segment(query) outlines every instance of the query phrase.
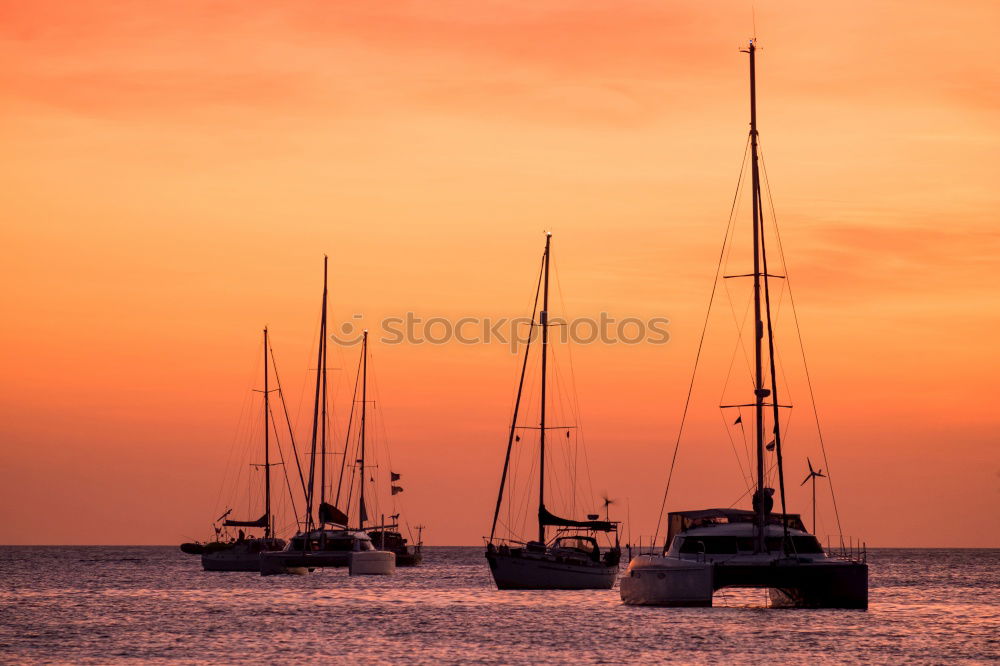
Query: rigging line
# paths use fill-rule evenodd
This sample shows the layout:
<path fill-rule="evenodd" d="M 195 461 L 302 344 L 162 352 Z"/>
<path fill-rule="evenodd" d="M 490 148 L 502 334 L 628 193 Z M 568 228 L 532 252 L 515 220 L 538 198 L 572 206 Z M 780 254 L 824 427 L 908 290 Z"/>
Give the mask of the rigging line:
<path fill-rule="evenodd" d="M 747 484 L 749 489 L 750 482 L 750 478 L 744 469 L 742 461 L 739 456 L 735 446 L 735 441 L 732 436 L 731 427 L 728 422 L 728 417 L 720 409 L 720 417 L 722 420 L 735 457 L 737 461 L 742 481 Z"/>
<path fill-rule="evenodd" d="M 547 457 L 551 464 L 552 474 L 549 478 L 560 500 L 553 505 L 563 510 L 568 506 L 575 510 L 576 488 L 576 481 L 573 471 L 571 459 L 562 439 L 557 437 L 547 451 Z M 556 403 L 549 406 L 555 423 L 564 423 L 567 413 L 571 414 L 572 410 L 566 408 L 566 402 L 564 398 L 567 392 L 561 370 L 560 358 L 556 352 L 556 348 L 552 347 L 549 352 L 550 356 L 550 364 L 554 379 Z M 556 466 L 556 458 L 560 453 L 564 454 L 561 461 L 565 467 Z M 564 483 L 558 476 L 560 472 L 565 472 L 567 476 Z M 571 500 L 567 503 L 567 492 Z"/>
<path fill-rule="evenodd" d="M 533 336 L 533 332 L 529 330 L 528 340 L 525 344 L 525 349 L 521 372 L 513 408 L 505 457 L 491 531 L 491 542 L 493 537 L 503 501 L 504 490 L 507 480 L 512 449 L 516 437 L 517 421 L 523 389 L 525 376 L 529 358 L 530 346 Z M 536 292 L 532 309 L 531 321 L 534 322 L 537 314 L 538 300 L 541 289 L 542 279 L 546 259 L 544 256 L 536 285 Z M 516 331 L 511 333 L 516 336 Z"/>
<path fill-rule="evenodd" d="M 369 373 L 372 377 L 371 382 L 375 399 L 373 403 L 373 410 L 377 415 L 377 419 L 376 426 L 378 430 L 376 434 L 381 436 L 381 440 L 375 442 L 377 444 L 381 443 L 385 456 L 386 463 L 389 467 L 389 472 L 392 472 L 393 464 L 391 455 L 390 440 L 388 432 L 386 412 L 384 404 L 381 398 L 377 373 L 373 373 L 370 368 Z M 394 508 L 397 500 L 392 499 L 391 502 Z M 369 355 L 374 360 L 377 354 L 373 353 Z M 402 504 L 402 499 L 398 501 Z M 390 498 L 394 497 L 390 494 Z"/>
<path fill-rule="evenodd" d="M 732 370 L 738 353 L 742 351 L 751 384 L 753 383 L 753 370 L 743 335 L 749 315 L 752 298 L 748 297 L 746 303 L 743 316 L 741 318 L 737 316 L 734 304 L 733 296 L 728 284 L 725 284 L 726 295 L 737 331 L 737 340 L 734 346 L 730 364 L 730 371 L 723 386 L 723 394 L 728 386 L 728 382 L 731 377 Z"/>
<path fill-rule="evenodd" d="M 742 409 L 738 407 L 738 415 L 741 419 L 739 424 L 740 426 L 741 435 L 747 463 L 748 470 L 752 470 L 753 466 L 746 432 L 745 425 L 742 419 Z"/>
<path fill-rule="evenodd" d="M 595 496 L 588 452 L 582 418 L 582 412 L 579 402 L 579 396 L 575 374 L 575 367 L 571 342 L 570 340 L 566 346 L 569 363 L 572 404 L 571 409 L 574 414 L 574 423 L 577 427 L 577 437 L 575 441 L 578 447 L 582 446 L 585 469 L 587 473 L 589 496 L 591 502 L 595 501 Z M 556 287 L 563 313 L 568 313 L 569 311 L 565 304 L 564 293 L 561 287 L 560 273 L 557 262 L 555 273 Z M 575 486 L 577 469 L 574 463 L 574 504 L 576 493 Z"/>
<path fill-rule="evenodd" d="M 725 290 L 730 309 L 738 335 L 731 362 L 731 367 L 734 362 L 738 351 L 742 351 L 751 383 L 753 383 L 753 371 L 742 333 L 749 313 L 749 307 L 752 300 L 748 297 L 743 317 L 737 317 L 735 308 L 733 295 L 728 283 L 724 281 Z M 739 213 L 739 194 L 743 189 L 744 175 L 750 144 L 750 139 L 748 135 L 747 143 L 745 147 L 744 159 L 736 193 L 736 205 L 731 212 L 731 218 L 730 223 L 732 230 L 723 241 L 726 251 L 724 270 L 728 271 L 731 255 L 735 241 L 736 228 L 733 223 Z M 724 386 L 728 385 L 729 375 Z"/>
<path fill-rule="evenodd" d="M 735 300 L 728 281 L 723 280 L 728 303 L 737 332 L 737 337 L 726 378 L 723 384 L 723 395 L 719 401 L 723 400 L 730 381 L 738 353 L 742 352 L 751 386 L 754 382 L 754 373 L 743 335 L 753 299 L 748 296 L 742 317 L 737 316 L 735 308 Z M 743 191 L 744 177 L 751 141 L 750 135 L 748 135 L 741 172 L 737 188 L 736 196 L 737 204 L 731 212 L 732 218 L 730 222 L 732 230 L 723 242 L 726 247 L 725 270 L 728 270 L 729 260 L 735 243 L 736 227 L 734 223 L 739 213 L 739 194 Z M 745 432 L 744 433 L 744 446 L 747 459 L 748 468 L 752 468 L 749 451 L 746 447 Z"/>
<path fill-rule="evenodd" d="M 737 185 L 735 196 L 735 204 L 731 210 L 730 215 L 730 223 L 739 215 L 741 203 L 739 197 L 744 188 L 746 169 L 750 148 L 751 141 L 748 134 L 745 146 L 745 150 Z M 736 232 L 736 228 L 732 226 L 730 234 L 729 232 L 724 239 L 724 245 L 726 249 L 724 268 L 728 270 L 731 255 Z"/>
<path fill-rule="evenodd" d="M 253 391 L 248 391 L 244 395 L 237 418 L 236 425 L 227 456 L 223 477 L 218 488 L 217 496 L 214 505 L 215 509 L 214 514 L 218 515 L 221 504 L 221 499 L 229 485 L 229 480 L 233 466 L 234 453 L 238 442 L 242 440 L 242 430 L 245 424 L 248 425 L 248 415 L 253 397 Z M 260 363 L 255 354 L 255 359 L 251 373 L 245 385 L 253 386 Z M 235 486 L 238 482 L 238 478 L 234 482 Z"/>
<path fill-rule="evenodd" d="M 555 348 L 551 351 L 556 380 L 559 407 L 558 422 L 575 424 L 578 437 L 582 428 L 581 411 L 579 407 L 579 397 L 576 391 L 575 375 L 572 354 L 572 345 L 568 335 L 569 317 L 561 284 L 561 276 L 557 265 L 553 270 L 559 303 L 566 323 L 560 332 L 564 339 L 569 367 L 569 384 L 567 388 L 561 362 L 557 362 Z M 570 515 L 575 515 L 580 492 L 577 484 L 579 437 L 573 439 L 573 451 L 566 450 L 566 464 L 571 498 L 569 506 Z"/>
<path fill-rule="evenodd" d="M 293 514 L 297 516 L 298 512 L 296 507 L 288 472 L 287 466 L 280 440 L 277 423 L 273 413 L 273 409 L 269 404 L 268 410 L 271 416 L 271 425 L 274 433 L 276 446 L 281 460 L 281 464 L 288 492 Z"/>
<path fill-rule="evenodd" d="M 833 484 L 831 471 L 821 427 L 814 391 L 809 370 L 799 321 L 790 280 L 788 277 L 789 273 L 779 229 L 776 220 L 776 214 L 773 204 L 772 195 L 763 158 L 763 151 L 761 150 L 760 159 L 764 173 L 765 180 L 768 184 L 767 191 L 774 221 L 775 234 L 782 263 L 785 267 L 786 282 L 793 314 L 809 394 L 824 462 L 827 468 L 827 478 L 839 534 L 842 538 L 843 532 Z"/>
<path fill-rule="evenodd" d="M 751 494 L 752 490 L 753 489 L 746 491 L 733 502 L 729 506 L 728 508 L 734 508 L 738 504 L 746 497 Z M 773 473 L 775 465 L 773 463 L 767 471 L 767 475 Z"/>
<path fill-rule="evenodd" d="M 302 381 L 297 401 L 296 418 L 294 422 L 288 421 L 290 430 L 294 427 L 295 431 L 300 429 L 303 405 L 305 404 L 305 392 L 309 383 L 310 368 L 312 364 L 311 360 L 311 351 L 306 353 L 306 360 L 305 365 L 306 371 L 303 375 Z M 313 349 L 319 338 L 319 321 L 322 317 L 322 313 L 315 322 L 310 344 L 309 350 Z M 302 487 L 306 488 L 304 482 Z"/>
<path fill-rule="evenodd" d="M 268 350 L 270 354 L 272 371 L 274 375 L 279 399 L 281 403 L 292 447 L 292 452 L 295 460 L 301 486 L 304 494 L 306 487 L 305 480 L 295 441 L 294 434 L 282 388 L 279 375 L 275 356 L 269 338 L 268 343 Z"/>
<path fill-rule="evenodd" d="M 728 236 L 733 225 L 733 217 L 739 193 L 739 184 L 742 180 L 746 161 L 744 156 L 744 162 L 741 167 L 737 190 L 734 195 L 726 231 L 710 293 L 710 297 L 698 345 L 690 382 L 684 405 L 673 452 L 665 490 L 662 499 L 656 527 L 652 542 L 654 546 L 658 537 L 677 459 L 679 447 L 691 401 L 695 380 L 707 329 L 725 255 L 726 247 L 725 240 Z"/>
<path fill-rule="evenodd" d="M 349 411 L 349 419 L 345 433 L 344 452 L 342 457 L 335 500 L 335 504 L 339 509 L 339 502 L 341 495 L 344 473 L 349 454 L 349 447 L 357 398 L 358 386 L 361 373 L 361 357 L 359 356 L 356 378 L 351 398 L 351 407 Z"/>
<path fill-rule="evenodd" d="M 749 314 L 749 309 L 750 301 L 748 300 L 742 320 L 737 320 L 735 310 L 731 307 L 731 309 L 737 328 L 738 337 L 731 356 L 726 377 L 722 386 L 722 392 L 720 396 L 720 404 L 724 404 L 726 394 L 736 361 L 737 354 L 741 351 L 747 364 L 747 369 L 749 374 L 749 378 L 752 384 L 753 378 L 752 370 L 743 340 L 742 333 Z M 728 296 L 728 285 L 727 288 L 726 286 Z M 731 298 L 730 305 L 732 306 Z"/>

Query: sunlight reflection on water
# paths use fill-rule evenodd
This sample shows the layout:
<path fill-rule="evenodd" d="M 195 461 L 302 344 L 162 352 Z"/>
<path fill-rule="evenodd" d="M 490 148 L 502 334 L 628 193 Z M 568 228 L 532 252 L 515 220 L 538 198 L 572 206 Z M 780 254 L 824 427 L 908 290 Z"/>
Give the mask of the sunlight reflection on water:
<path fill-rule="evenodd" d="M 500 592 L 494 588 L 480 548 L 428 548 L 424 567 L 399 570 L 394 577 L 349 577 L 345 569 L 323 570 L 305 577 L 264 577 L 251 573 L 203 573 L 197 557 L 185 556 L 174 548 L 28 548 L 0 547 L 0 655 L 4 660 L 106 663 L 122 661 L 281 661 L 316 658 L 449 663 L 681 661 L 691 663 L 726 662 L 863 660 L 873 662 L 964 660 L 979 661 L 1000 658 L 1000 611 L 997 604 L 1000 550 L 878 550 L 871 553 L 871 606 L 869 611 L 765 610 L 766 598 L 761 590 L 729 590 L 716 594 L 714 609 L 673 609 L 625 607 L 615 591 L 544 592 L 538 591 Z"/>

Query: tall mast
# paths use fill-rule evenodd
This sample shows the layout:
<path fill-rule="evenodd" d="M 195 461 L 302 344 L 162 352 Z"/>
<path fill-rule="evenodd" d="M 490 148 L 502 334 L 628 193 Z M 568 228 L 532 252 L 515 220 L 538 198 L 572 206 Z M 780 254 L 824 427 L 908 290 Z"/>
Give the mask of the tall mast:
<path fill-rule="evenodd" d="M 549 287 L 550 257 L 551 233 L 547 231 L 544 258 L 544 273 L 543 306 L 538 320 L 542 330 L 541 369 L 540 443 L 539 448 L 540 455 L 539 474 L 539 542 L 545 543 L 545 527 L 541 518 L 544 507 L 545 471 L 546 400 L 547 349 L 548 343 L 548 309 Z"/>
<path fill-rule="evenodd" d="M 323 308 L 322 327 L 323 334 L 322 343 L 322 359 L 320 367 L 322 392 L 321 400 L 320 441 L 320 498 L 321 504 L 326 502 L 326 490 L 327 432 L 328 384 L 327 373 L 327 344 L 326 335 L 327 289 L 326 279 L 324 278 Z M 327 269 L 324 268 L 324 275 Z"/>
<path fill-rule="evenodd" d="M 764 399 L 767 393 L 763 385 L 762 351 L 763 333 L 763 323 L 761 317 L 761 283 L 760 260 L 761 248 L 759 191 L 760 187 L 758 157 L 758 138 L 756 113 L 755 44 L 752 39 L 748 47 L 750 70 L 750 106 L 751 118 L 750 125 L 752 180 L 752 209 L 754 264 L 753 269 L 753 281 L 755 324 L 754 344 L 755 350 L 755 434 L 757 465 L 756 515 L 757 531 L 757 540 L 755 552 L 766 552 L 765 530 L 767 520 L 765 495 L 764 442 Z"/>
<path fill-rule="evenodd" d="M 359 477 L 360 481 L 359 502 L 359 528 L 363 530 L 366 516 L 366 509 L 364 499 L 365 477 L 365 462 L 366 418 L 367 396 L 366 398 L 367 386 L 367 348 L 368 332 L 366 329 L 363 333 L 362 360 L 362 406 L 360 426 L 360 472 Z"/>
<path fill-rule="evenodd" d="M 265 538 L 269 538 L 272 534 L 271 499 L 271 481 L 269 451 L 269 399 L 268 370 L 268 330 L 266 326 L 263 330 L 264 342 L 263 349 L 264 359 L 264 416 L 265 480 L 265 514 L 267 522 L 265 530 Z"/>
<path fill-rule="evenodd" d="M 327 289 L 327 271 L 328 259 L 324 255 L 324 277 L 319 346 L 318 351 L 317 370 L 310 455 L 309 476 L 307 488 L 305 526 L 307 531 L 311 528 L 313 523 L 312 514 L 314 494 L 315 468 L 318 430 L 320 422 L 320 413 L 319 409 L 322 389 L 322 378 L 321 369 L 324 365 L 325 357 Z"/>

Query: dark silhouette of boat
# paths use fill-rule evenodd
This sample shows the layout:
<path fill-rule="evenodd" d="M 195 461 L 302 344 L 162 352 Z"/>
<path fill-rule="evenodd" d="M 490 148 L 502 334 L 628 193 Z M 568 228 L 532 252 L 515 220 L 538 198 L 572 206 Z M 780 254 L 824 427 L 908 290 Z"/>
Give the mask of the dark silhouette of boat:
<path fill-rule="evenodd" d="M 274 537 L 273 516 L 271 510 L 271 477 L 270 446 L 271 426 L 269 396 L 269 370 L 270 350 L 267 327 L 263 331 L 263 373 L 264 377 L 263 400 L 263 441 L 264 463 L 254 466 L 264 468 L 264 514 L 255 520 L 237 520 L 229 518 L 230 508 L 215 522 L 215 540 L 204 542 L 189 542 L 180 545 L 181 552 L 193 555 L 200 555 L 204 571 L 260 571 L 260 553 L 282 550 L 286 544 L 284 540 Z M 247 536 L 244 529 L 261 529 L 264 533 L 260 536 Z M 238 528 L 238 534 L 225 539 L 228 528 Z"/>
<path fill-rule="evenodd" d="M 549 287 L 551 249 L 551 234 L 547 232 L 545 247 L 532 316 L 532 324 L 541 328 L 541 364 L 538 469 L 537 540 L 523 541 L 497 538 L 496 532 L 510 466 L 512 448 L 517 439 L 518 417 L 531 343 L 526 343 L 523 361 L 494 516 L 485 556 L 498 589 L 612 589 L 619 573 L 620 550 L 618 540 L 617 523 L 609 520 L 598 520 L 599 516 L 593 515 L 582 521 L 564 518 L 551 513 L 545 506 L 546 474 L 546 433 L 552 426 L 546 422 L 547 394 L 547 368 L 549 333 Z M 614 544 L 603 556 L 596 537 L 598 533 L 614 534 Z M 542 310 L 537 312 L 537 300 L 539 291 L 542 295 Z M 548 538 L 548 528 L 556 528 L 552 540 Z"/>
<path fill-rule="evenodd" d="M 756 107 L 755 42 L 751 41 L 747 50 L 750 66 L 750 151 L 752 183 L 753 271 L 748 275 L 724 276 L 736 278 L 753 277 L 754 343 L 753 401 L 723 408 L 752 408 L 756 465 L 756 486 L 751 495 L 752 510 L 717 508 L 669 513 L 664 551 L 660 554 L 643 554 L 633 559 L 621 580 L 620 593 L 624 603 L 634 605 L 691 606 L 712 606 L 713 592 L 728 587 L 767 588 L 774 606 L 865 609 L 868 604 L 868 571 L 865 550 L 836 553 L 824 551 L 816 537 L 809 533 L 798 515 L 785 512 L 785 490 L 780 409 L 791 407 L 780 403 L 775 358 L 770 281 L 785 278 L 768 272 L 763 222 Z M 774 489 L 768 486 L 768 473 L 772 468 L 772 454 L 782 512 L 774 512 Z M 742 413 L 735 422 L 742 423 Z"/>

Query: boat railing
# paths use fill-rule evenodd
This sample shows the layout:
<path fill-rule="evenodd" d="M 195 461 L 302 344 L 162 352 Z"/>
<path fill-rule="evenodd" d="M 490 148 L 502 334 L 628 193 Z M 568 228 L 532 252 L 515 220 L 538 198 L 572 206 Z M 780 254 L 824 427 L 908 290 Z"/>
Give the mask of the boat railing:
<path fill-rule="evenodd" d="M 867 547 L 866 542 L 857 538 L 845 535 L 827 535 L 826 540 L 827 544 L 826 551 L 827 556 L 836 559 L 853 562 L 863 563 L 867 563 Z"/>

